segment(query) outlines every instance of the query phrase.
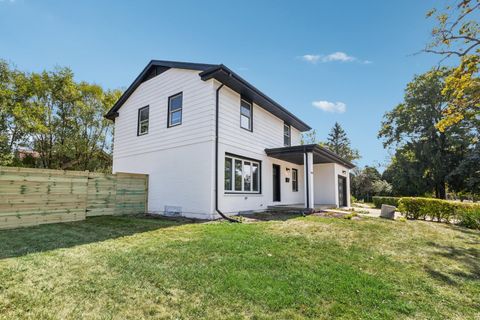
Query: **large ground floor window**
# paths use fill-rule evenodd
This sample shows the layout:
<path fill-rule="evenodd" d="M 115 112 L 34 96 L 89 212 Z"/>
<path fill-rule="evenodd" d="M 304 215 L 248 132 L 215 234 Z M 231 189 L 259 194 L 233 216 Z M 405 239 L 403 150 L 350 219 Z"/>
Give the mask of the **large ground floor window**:
<path fill-rule="evenodd" d="M 260 175 L 261 165 L 260 161 L 256 161 L 251 159 L 247 159 L 231 155 L 225 155 L 225 169 L 224 188 L 226 193 L 260 193 L 261 187 Z"/>

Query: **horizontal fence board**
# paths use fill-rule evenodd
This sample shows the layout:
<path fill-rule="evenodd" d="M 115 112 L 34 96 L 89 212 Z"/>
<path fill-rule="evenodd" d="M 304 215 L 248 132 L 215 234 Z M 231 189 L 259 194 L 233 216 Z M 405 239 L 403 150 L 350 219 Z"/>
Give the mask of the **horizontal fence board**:
<path fill-rule="evenodd" d="M 114 174 L 96 173 L 85 171 L 67 171 L 47 169 L 0 167 L 0 229 L 32 226 L 41 224 L 83 220 L 86 216 L 117 215 L 143 213 L 147 211 L 148 176 L 141 174 L 119 173 Z"/>

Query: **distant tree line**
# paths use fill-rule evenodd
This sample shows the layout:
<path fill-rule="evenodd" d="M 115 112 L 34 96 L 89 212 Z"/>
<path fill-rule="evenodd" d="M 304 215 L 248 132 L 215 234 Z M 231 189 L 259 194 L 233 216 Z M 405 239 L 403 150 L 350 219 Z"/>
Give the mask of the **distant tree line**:
<path fill-rule="evenodd" d="M 29 73 L 18 70 L 5 61 L 0 60 L 0 165 L 11 166 L 22 166 L 58 169 L 104 171 L 111 171 L 112 132 L 113 124 L 103 116 L 119 97 L 121 93 L 119 90 L 105 90 L 99 85 L 75 81 L 73 72 L 67 68 L 57 68 L 51 71 L 36 72 Z"/>

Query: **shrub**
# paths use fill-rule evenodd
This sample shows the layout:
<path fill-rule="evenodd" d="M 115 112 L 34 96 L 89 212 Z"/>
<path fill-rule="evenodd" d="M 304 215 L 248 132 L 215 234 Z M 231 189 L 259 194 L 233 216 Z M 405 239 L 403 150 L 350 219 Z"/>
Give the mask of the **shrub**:
<path fill-rule="evenodd" d="M 435 221 L 454 222 L 466 227 L 476 229 L 480 229 L 480 205 L 476 204 L 447 201 L 445 200 L 430 198 L 422 198 L 404 197 L 399 202 L 399 210 L 407 219 L 425 219 L 428 217 Z"/>
<path fill-rule="evenodd" d="M 459 224 L 465 227 L 475 229 L 479 229 L 480 231 L 480 206 L 478 205 L 462 205 L 457 207 L 456 213 L 458 221 L 458 225 Z"/>
<path fill-rule="evenodd" d="M 382 204 L 392 205 L 393 206 L 398 207 L 398 201 L 402 198 L 396 197 L 377 196 L 373 196 L 375 197 L 372 197 L 373 202 L 376 208 L 381 208 Z"/>
<path fill-rule="evenodd" d="M 400 199 L 399 204 L 399 211 L 404 214 L 406 218 L 411 219 L 425 219 L 429 217 L 433 220 L 450 222 L 454 218 L 456 210 L 458 204 L 453 202 L 432 198 L 405 197 Z"/>

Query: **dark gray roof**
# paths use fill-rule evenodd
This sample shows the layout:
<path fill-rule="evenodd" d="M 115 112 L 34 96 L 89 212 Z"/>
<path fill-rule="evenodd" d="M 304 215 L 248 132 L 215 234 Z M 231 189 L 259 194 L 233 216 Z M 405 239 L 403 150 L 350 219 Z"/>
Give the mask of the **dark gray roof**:
<path fill-rule="evenodd" d="M 171 68 L 177 68 L 195 70 L 201 71 L 200 76 L 202 80 L 206 81 L 213 78 L 229 87 L 233 90 L 237 92 L 245 98 L 250 100 L 266 110 L 270 112 L 290 125 L 303 132 L 312 129 L 308 125 L 294 115 L 234 72 L 222 64 L 217 65 L 213 64 L 208 64 L 181 62 L 172 61 L 152 60 L 143 70 L 140 74 L 128 88 L 114 105 L 108 112 L 105 117 L 112 120 L 117 116 L 120 108 L 141 83 L 157 75 L 162 73 Z"/>
<path fill-rule="evenodd" d="M 303 154 L 306 152 L 313 152 L 313 160 L 314 164 L 319 163 L 337 163 L 342 165 L 350 169 L 354 168 L 356 166 L 352 163 L 344 159 L 335 153 L 317 144 L 309 144 L 307 145 L 301 145 L 295 146 L 265 149 L 266 154 L 270 157 L 297 164 L 303 165 L 304 159 Z"/>

